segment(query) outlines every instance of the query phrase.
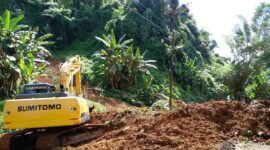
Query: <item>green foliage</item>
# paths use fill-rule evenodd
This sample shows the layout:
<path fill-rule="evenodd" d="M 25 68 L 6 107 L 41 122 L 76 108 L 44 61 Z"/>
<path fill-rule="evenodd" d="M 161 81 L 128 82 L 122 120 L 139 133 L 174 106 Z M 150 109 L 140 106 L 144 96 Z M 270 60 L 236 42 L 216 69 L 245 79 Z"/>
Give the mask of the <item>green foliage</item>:
<path fill-rule="evenodd" d="M 194 87 L 198 86 L 197 83 L 199 84 L 201 84 L 197 82 L 199 76 L 199 72 L 198 67 L 197 69 L 195 62 L 195 58 L 194 60 L 190 59 L 186 59 L 184 63 L 182 64 L 178 63 L 175 68 L 176 81 L 177 79 L 184 89 L 188 89 L 192 87 L 193 85 Z"/>
<path fill-rule="evenodd" d="M 94 110 L 92 111 L 99 112 L 103 112 L 107 111 L 106 107 L 103 105 L 97 102 L 95 102 L 91 100 L 87 100 L 88 107 L 90 107 L 94 106 Z"/>
<path fill-rule="evenodd" d="M 96 86 L 105 87 L 103 86 L 112 87 L 110 79 L 106 77 L 105 70 L 106 67 L 101 65 L 108 62 L 97 58 L 90 58 L 90 55 L 100 53 L 96 51 L 102 48 L 106 49 L 105 41 L 98 43 L 94 39 L 94 35 L 100 35 L 104 33 L 103 27 L 107 31 L 115 30 L 116 38 L 120 35 L 126 34 L 126 37 L 134 39 L 133 45 L 141 47 L 147 51 L 144 57 L 150 59 L 157 60 L 157 66 L 161 69 L 157 70 L 151 70 L 153 77 L 141 76 L 136 76 L 133 82 L 129 88 L 121 89 L 132 95 L 128 99 L 133 100 L 134 98 L 144 101 L 147 105 L 159 99 L 157 95 L 168 96 L 168 73 L 163 73 L 169 71 L 168 60 L 170 53 L 170 43 L 169 39 L 170 31 L 169 32 L 170 24 L 166 18 L 171 16 L 163 16 L 161 10 L 167 7 L 170 3 L 164 3 L 161 1 L 140 1 L 140 3 L 135 3 L 131 2 L 121 3 L 114 1 L 108 1 L 98 8 L 89 3 L 81 6 L 72 8 L 79 10 L 71 15 L 75 18 L 71 20 L 73 36 L 77 38 L 72 44 L 63 50 L 54 52 L 57 58 L 64 59 L 75 54 L 79 54 L 85 56 L 85 64 L 83 64 L 83 78 L 83 82 Z M 196 77 L 190 77 L 195 80 L 190 82 L 200 81 L 204 87 L 209 86 L 202 93 L 200 88 L 193 89 L 194 85 L 190 85 L 192 93 L 199 92 L 193 97 L 185 93 L 188 85 L 182 84 L 186 79 L 182 77 L 175 77 L 176 82 L 173 91 L 174 98 L 192 98 L 193 100 L 203 95 L 204 101 L 214 95 L 217 97 L 224 97 L 225 91 L 220 81 L 215 81 L 213 74 L 204 72 L 209 72 L 207 68 L 209 63 L 215 63 L 210 61 L 211 51 L 216 45 L 214 41 L 209 38 L 210 34 L 206 31 L 202 31 L 197 28 L 195 21 L 187 11 L 183 11 L 177 19 L 180 24 L 178 24 L 179 30 L 176 34 L 177 39 L 176 42 L 177 48 L 175 60 L 178 66 L 182 66 L 187 59 L 192 60 L 196 59 Z M 116 72 L 122 69 L 118 65 L 110 68 Z M 111 95 L 121 99 L 121 94 L 117 96 L 117 92 Z M 106 19 L 101 21 L 99 16 L 105 16 Z M 122 73 L 119 78 L 126 78 Z M 127 85 L 126 80 L 121 84 Z M 137 49 L 133 49 L 134 56 Z M 206 73 L 210 77 L 203 77 Z M 177 67 L 178 71 L 180 71 L 180 67 Z M 206 94 L 209 90 L 211 94 Z M 218 95 L 219 91 L 222 95 Z"/>
<path fill-rule="evenodd" d="M 94 77 L 94 73 L 93 68 L 94 64 L 92 60 L 87 58 L 87 57 L 82 56 L 81 59 L 81 65 L 82 67 L 81 72 L 82 76 L 82 80 L 84 84 L 87 83 L 88 83 L 88 85 L 91 80 L 93 82 Z M 98 83 L 94 83 L 94 86 L 95 85 L 98 85 Z M 93 83 L 92 83 L 89 84 L 93 84 Z"/>
<path fill-rule="evenodd" d="M 228 38 L 228 43 L 235 55 L 233 63 L 233 69 L 227 74 L 229 75 L 225 83 L 229 88 L 232 96 L 236 97 L 238 93 L 248 96 L 250 98 L 268 98 L 268 78 L 269 74 L 261 70 L 268 70 L 268 59 L 266 59 L 269 55 L 270 50 L 269 45 L 270 40 L 268 31 L 269 27 L 269 23 L 270 15 L 269 16 L 270 5 L 265 3 L 261 3 L 257 8 L 255 12 L 251 23 L 248 23 L 246 19 L 240 16 L 241 24 L 236 26 L 232 38 Z"/>
<path fill-rule="evenodd" d="M 2 130 L 3 122 L 3 114 L 4 113 L 0 112 L 0 134 L 4 133 L 3 128 Z"/>
<path fill-rule="evenodd" d="M 185 93 L 183 93 L 184 97 L 189 97 L 188 100 L 193 99 L 198 97 L 195 95 L 203 95 L 201 98 L 200 96 L 197 98 L 202 99 L 197 101 L 201 101 L 204 99 L 211 99 L 209 98 L 221 99 L 225 98 L 227 93 L 226 89 L 220 81 L 216 79 L 221 72 L 217 72 L 214 75 L 214 70 L 215 72 L 217 68 L 212 67 L 203 68 L 198 65 L 195 60 L 190 59 L 186 59 L 184 63 L 180 64 L 180 63 L 175 66 L 175 75 L 176 81 L 178 81 L 183 89 L 185 90 Z M 189 92 L 193 92 L 194 94 L 188 94 Z M 195 97 L 193 98 L 189 98 L 193 96 L 194 95 Z M 220 67 L 220 71 L 222 71 Z"/>
<path fill-rule="evenodd" d="M 6 131 L 2 129 L 3 123 L 3 108 L 5 101 L 0 101 L 0 134 L 7 132 Z"/>
<path fill-rule="evenodd" d="M 18 24 L 23 19 L 23 15 L 19 15 L 18 17 L 12 18 L 10 11 L 6 10 L 4 14 L 0 19 L 0 60 L 1 58 L 0 67 L 0 75 L 1 73 L 0 82 L 3 87 L 2 91 L 0 91 L 1 96 L 8 97 L 15 93 L 16 89 L 19 79 L 21 79 L 23 83 L 31 81 L 35 75 L 43 72 L 45 66 L 44 59 L 52 54 L 43 46 L 47 45 L 52 43 L 44 40 L 52 36 L 50 34 L 42 35 L 44 36 L 37 37 L 38 28 L 33 30 L 30 28 L 26 28 L 29 26 Z"/>
<path fill-rule="evenodd" d="M 156 102 L 152 104 L 151 109 L 156 110 L 166 110 L 166 105 L 168 105 L 168 100 L 160 100 L 156 101 Z"/>
<path fill-rule="evenodd" d="M 0 101 L 0 112 L 3 112 L 4 105 L 5 101 L 1 100 Z"/>
<path fill-rule="evenodd" d="M 257 75 L 253 76 L 251 76 L 248 82 L 248 86 L 245 89 L 245 91 L 249 97 L 249 98 L 254 99 L 269 99 L 270 97 L 270 70 L 266 70 Z"/>
<path fill-rule="evenodd" d="M 102 37 L 96 37 L 97 40 L 103 43 L 106 47 L 106 49 L 103 49 L 94 54 L 95 58 L 101 62 L 98 72 L 100 72 L 100 74 L 104 74 L 107 79 L 106 81 L 109 87 L 113 89 L 119 89 L 128 87 L 132 84 L 139 72 L 143 72 L 150 75 L 150 71 L 146 69 L 150 67 L 152 68 L 156 68 L 152 63 L 156 62 L 153 60 L 143 60 L 143 55 L 140 54 L 140 49 L 138 48 L 135 49 L 132 44 L 132 40 L 124 40 L 125 36 L 123 36 L 117 41 L 113 30 L 110 32 L 112 33 L 107 36 L 103 34 Z"/>
<path fill-rule="evenodd" d="M 252 23 L 253 22 L 251 26 L 252 29 L 256 34 L 258 38 L 266 38 L 269 33 L 267 32 L 268 30 L 269 25 L 270 27 L 269 21 L 268 21 L 270 16 L 269 12 L 270 4 L 268 3 L 261 3 L 256 9 L 254 15 L 252 19 Z"/>
<path fill-rule="evenodd" d="M 268 4 L 265 3 L 258 7 L 253 18 L 253 23 L 249 24 L 244 18 L 241 18 L 243 24 L 236 29 L 237 34 L 233 35 L 230 41 L 232 49 L 236 52 L 237 56 L 233 63 L 227 63 L 230 61 L 213 54 L 213 50 L 217 45 L 215 41 L 210 38 L 210 33 L 197 27 L 196 22 L 188 10 L 186 5 L 174 5 L 172 1 L 152 0 L 124 1 L 108 0 L 96 1 L 92 0 L 84 1 L 70 1 L 64 0 L 52 1 L 48 0 L 22 1 L 14 0 L 8 1 L 4 0 L 0 10 L 4 6 L 11 8 L 19 8 L 12 11 L 18 15 L 24 14 L 25 18 L 23 22 L 31 26 L 39 26 L 39 33 L 53 33 L 55 43 L 53 54 L 57 59 L 63 60 L 76 54 L 83 56 L 83 82 L 94 86 L 119 88 L 130 97 L 121 99 L 138 100 L 144 101 L 148 105 L 164 97 L 168 96 L 169 76 L 168 72 L 170 67 L 168 61 L 171 55 L 171 44 L 172 12 L 177 13 L 175 20 L 176 24 L 175 35 L 176 33 L 176 49 L 173 53 L 174 81 L 173 97 L 190 101 L 196 101 L 201 102 L 213 98 L 223 99 L 227 97 L 228 93 L 234 98 L 239 91 L 244 92 L 255 76 L 266 70 L 267 66 L 270 66 L 269 58 L 270 54 L 268 50 L 270 46 L 269 38 L 267 30 L 268 26 Z M 105 37 L 101 37 L 100 42 L 95 39 L 95 36 L 105 34 L 105 31 L 109 32 L 113 29 L 115 32 L 115 38 L 125 34 L 127 39 L 133 39 L 132 44 L 126 44 L 131 50 L 127 48 L 118 48 L 121 50 L 115 50 L 112 48 L 108 48 L 102 39 L 108 42 Z M 158 69 L 146 69 L 151 71 L 152 76 L 143 75 L 136 66 L 138 62 L 132 63 L 136 58 L 136 51 L 138 51 L 135 47 L 141 47 L 140 55 L 146 59 L 157 60 Z M 17 59 L 17 64 L 21 64 L 23 71 L 17 68 L 24 76 L 28 76 L 39 69 L 32 66 L 32 60 L 29 55 L 29 59 Z M 104 51 L 108 54 L 109 49 L 112 49 L 112 61 L 105 61 L 101 56 Z M 126 69 L 129 71 L 124 71 L 126 66 L 122 63 L 127 63 L 133 69 Z M 4 41 L 2 48 L 6 50 L 8 41 Z M 94 54 L 99 54 L 99 58 L 90 57 Z M 113 93 L 112 95 L 121 98 L 122 95 Z M 10 78 L 18 78 L 14 72 Z M 10 65 L 10 70 L 14 70 L 15 65 Z M 264 66 L 261 71 L 258 66 Z M 109 43 L 110 47 L 116 43 Z M 28 29 L 22 26 L 21 30 Z M 4 77 L 0 74 L 0 80 Z M 114 61 L 117 65 L 112 65 Z M 113 80 L 118 82 L 113 84 Z M 176 6 L 179 6 L 179 12 Z M 123 62 L 129 60 L 129 63 Z M 116 55 L 120 53 L 124 55 Z M 7 56 L 14 56 L 10 54 Z"/>
<path fill-rule="evenodd" d="M 168 74 L 156 69 L 155 70 L 151 70 L 151 72 L 152 76 L 143 76 L 137 81 L 135 85 L 131 91 L 136 91 L 136 94 L 135 92 L 137 99 L 138 99 L 142 101 L 147 105 L 150 105 L 156 101 L 160 100 L 161 99 L 168 99 L 169 91 L 169 80 L 167 77 Z M 173 96 L 176 98 L 180 98 L 178 89 L 176 88 L 174 89 L 173 90 Z"/>

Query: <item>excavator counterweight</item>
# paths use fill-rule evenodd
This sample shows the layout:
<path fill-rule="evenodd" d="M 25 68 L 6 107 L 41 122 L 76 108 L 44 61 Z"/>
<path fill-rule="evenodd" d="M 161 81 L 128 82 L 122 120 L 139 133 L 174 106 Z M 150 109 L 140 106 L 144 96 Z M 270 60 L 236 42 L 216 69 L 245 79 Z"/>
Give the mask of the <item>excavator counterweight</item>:
<path fill-rule="evenodd" d="M 60 126 L 66 126 L 77 125 L 85 122 L 89 120 L 89 116 L 88 107 L 86 101 L 81 98 L 75 97 L 52 97 L 50 98 L 35 98 L 29 99 L 11 100 L 6 102 L 4 109 L 4 122 L 3 127 L 7 129 L 33 128 L 55 127 Z"/>

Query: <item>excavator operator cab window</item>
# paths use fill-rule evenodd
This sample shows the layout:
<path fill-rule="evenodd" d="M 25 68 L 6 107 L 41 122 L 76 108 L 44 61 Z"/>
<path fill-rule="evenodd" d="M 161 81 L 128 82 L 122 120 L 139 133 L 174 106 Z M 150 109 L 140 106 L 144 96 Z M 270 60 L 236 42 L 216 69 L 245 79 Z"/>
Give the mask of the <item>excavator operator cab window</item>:
<path fill-rule="evenodd" d="M 51 92 L 55 92 L 56 90 L 55 86 L 51 85 L 50 88 L 51 88 Z"/>
<path fill-rule="evenodd" d="M 65 92 L 64 87 L 64 85 L 60 85 L 60 92 Z"/>
<path fill-rule="evenodd" d="M 31 94 L 46 93 L 51 93 L 55 91 L 55 86 L 50 85 L 46 84 L 27 84 L 29 85 L 25 85 L 22 93 L 25 94 Z"/>
<path fill-rule="evenodd" d="M 17 94 L 16 99 L 34 98 L 38 98 L 53 97 L 64 97 L 69 96 L 65 93 L 61 92 L 56 92 L 56 87 L 53 85 L 42 83 L 35 83 L 33 84 L 29 84 L 25 85 L 22 89 L 22 91 L 18 96 Z"/>

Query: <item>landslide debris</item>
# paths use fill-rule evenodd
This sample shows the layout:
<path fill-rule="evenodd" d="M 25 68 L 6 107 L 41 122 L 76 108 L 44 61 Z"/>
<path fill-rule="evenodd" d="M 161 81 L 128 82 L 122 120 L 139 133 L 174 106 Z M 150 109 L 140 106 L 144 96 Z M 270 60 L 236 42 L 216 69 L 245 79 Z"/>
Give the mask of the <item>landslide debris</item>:
<path fill-rule="evenodd" d="M 70 147 L 66 149 L 76 149 L 78 150 L 87 149 L 110 150 L 108 149 L 139 150 L 146 150 L 159 149 L 163 150 L 174 149 L 220 149 L 225 147 L 221 144 L 229 140 L 239 142 L 247 140 L 246 131 L 252 131 L 253 135 L 248 138 L 248 140 L 255 142 L 269 142 L 269 138 L 260 136 L 256 133 L 262 133 L 265 135 L 270 135 L 270 113 L 269 109 L 261 109 L 261 107 L 256 107 L 239 102 L 217 101 L 210 101 L 202 104 L 188 104 L 187 107 L 176 110 L 171 112 L 167 111 L 121 111 L 123 112 L 112 111 L 101 113 L 92 113 L 92 120 L 88 123 L 106 123 L 111 125 L 112 129 L 103 136 L 89 143 L 73 148 Z"/>

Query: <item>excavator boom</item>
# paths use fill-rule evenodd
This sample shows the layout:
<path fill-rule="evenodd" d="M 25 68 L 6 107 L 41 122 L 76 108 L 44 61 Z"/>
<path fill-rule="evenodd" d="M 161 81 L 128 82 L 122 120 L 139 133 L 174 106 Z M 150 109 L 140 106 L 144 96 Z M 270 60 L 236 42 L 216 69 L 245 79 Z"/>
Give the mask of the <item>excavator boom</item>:
<path fill-rule="evenodd" d="M 66 91 L 67 91 L 72 94 L 78 96 L 81 94 L 81 75 L 80 71 L 81 61 L 79 56 L 78 55 L 72 58 L 71 58 L 65 62 L 66 63 L 61 64 L 59 70 L 60 70 L 59 79 L 60 77 L 59 81 L 60 89 Z M 75 87 L 75 91 L 74 89 Z"/>

